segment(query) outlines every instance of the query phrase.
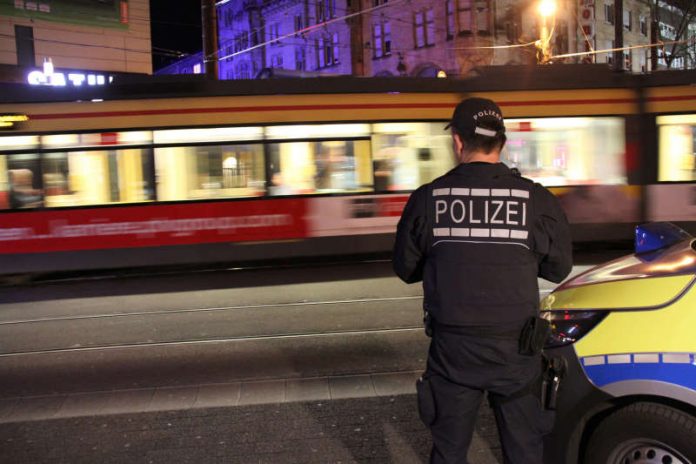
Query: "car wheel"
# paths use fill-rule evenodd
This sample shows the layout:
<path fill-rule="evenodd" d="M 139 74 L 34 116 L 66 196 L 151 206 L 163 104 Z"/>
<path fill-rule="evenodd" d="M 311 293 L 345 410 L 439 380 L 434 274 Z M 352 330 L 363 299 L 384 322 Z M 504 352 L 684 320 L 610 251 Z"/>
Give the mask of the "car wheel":
<path fill-rule="evenodd" d="M 679 410 L 659 404 L 640 402 L 626 407 L 615 412 L 602 421 L 590 437 L 584 462 L 588 464 L 696 464 L 696 418 Z"/>

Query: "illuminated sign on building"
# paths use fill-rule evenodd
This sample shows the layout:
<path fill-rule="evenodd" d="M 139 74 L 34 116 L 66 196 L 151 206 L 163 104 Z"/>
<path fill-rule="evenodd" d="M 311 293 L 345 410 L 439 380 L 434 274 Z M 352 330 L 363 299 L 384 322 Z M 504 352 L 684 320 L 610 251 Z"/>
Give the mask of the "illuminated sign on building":
<path fill-rule="evenodd" d="M 35 70 L 30 72 L 27 76 L 27 82 L 31 85 L 67 86 L 78 87 L 85 85 L 92 86 L 97 86 L 104 85 L 113 81 L 113 76 L 77 71 L 59 72 L 54 70 L 51 58 L 44 59 L 43 70 Z"/>
<path fill-rule="evenodd" d="M 36 70 L 30 72 L 27 76 L 27 82 L 31 85 L 69 86 L 79 87 L 84 85 L 95 86 L 104 85 L 113 81 L 113 76 L 109 76 L 101 74 L 86 73 L 80 72 L 68 72 L 70 73 L 55 72 L 47 75 L 42 71 Z"/>

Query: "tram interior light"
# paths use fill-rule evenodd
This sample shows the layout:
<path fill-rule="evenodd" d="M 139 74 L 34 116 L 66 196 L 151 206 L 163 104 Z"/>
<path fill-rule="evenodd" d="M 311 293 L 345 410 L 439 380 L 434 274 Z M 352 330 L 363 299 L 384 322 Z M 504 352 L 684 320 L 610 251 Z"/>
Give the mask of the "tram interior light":
<path fill-rule="evenodd" d="M 270 126 L 266 128 L 266 135 L 268 139 L 287 139 L 310 138 L 339 137 L 365 137 L 370 135 L 370 128 L 369 124 L 327 124 L 325 125 L 301 125 L 279 126 Z"/>
<path fill-rule="evenodd" d="M 251 126 L 247 127 L 234 127 L 220 128 L 198 129 L 160 130 L 154 132 L 154 142 L 158 144 L 171 143 L 205 142 L 216 141 L 250 141 L 261 140 L 263 137 L 263 128 L 258 126 Z"/>

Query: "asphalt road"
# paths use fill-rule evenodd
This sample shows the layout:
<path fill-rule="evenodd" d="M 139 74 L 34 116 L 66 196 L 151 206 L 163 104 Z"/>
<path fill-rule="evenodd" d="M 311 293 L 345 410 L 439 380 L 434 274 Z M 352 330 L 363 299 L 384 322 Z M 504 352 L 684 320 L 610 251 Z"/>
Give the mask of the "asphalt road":
<path fill-rule="evenodd" d="M 412 384 L 425 362 L 428 340 L 421 331 L 421 286 L 406 285 L 395 279 L 387 262 L 281 269 L 228 270 L 54 281 L 0 288 L 0 462 L 169 462 L 426 462 L 430 437 L 417 418 Z M 493 420 L 484 404 L 471 454 L 473 464 L 502 463 Z M 220 392 L 214 401 L 202 402 L 211 391 Z M 236 388 L 237 401 L 228 401 L 230 388 Z M 540 280 L 542 293 L 554 285 Z"/>

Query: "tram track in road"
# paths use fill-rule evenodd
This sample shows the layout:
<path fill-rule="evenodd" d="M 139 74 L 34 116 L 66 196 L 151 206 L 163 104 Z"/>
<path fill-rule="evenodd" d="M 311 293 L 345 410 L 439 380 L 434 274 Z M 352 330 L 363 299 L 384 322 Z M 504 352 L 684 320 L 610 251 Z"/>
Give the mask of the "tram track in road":
<path fill-rule="evenodd" d="M 414 326 L 410 327 L 398 327 L 383 329 L 355 330 L 347 330 L 327 332 L 302 333 L 268 334 L 249 336 L 184 340 L 162 342 L 104 345 L 100 346 L 67 348 L 43 350 L 6 353 L 0 353 L 0 358 L 34 355 L 84 352 L 104 350 L 123 349 L 151 347 L 169 347 L 202 344 L 210 344 L 249 341 L 274 340 L 288 340 L 315 337 L 324 337 L 358 335 L 398 333 L 403 333 L 423 330 L 422 326 Z"/>
<path fill-rule="evenodd" d="M 73 353 L 89 351 L 232 342 L 254 340 L 289 339 L 422 330 L 420 307 L 421 296 L 349 299 L 219 307 L 208 307 L 166 310 L 34 318 L 0 321 L 0 334 L 5 342 L 0 344 L 0 357 L 36 355 L 51 353 Z M 256 315 L 260 310 L 268 313 L 257 317 L 262 322 L 267 316 L 270 321 L 277 321 L 287 312 L 294 310 L 302 312 L 293 317 L 315 321 L 299 327 L 297 323 L 279 324 L 252 324 L 240 332 L 233 330 L 214 333 L 187 332 L 181 329 L 190 323 L 218 325 L 220 318 L 210 321 L 200 320 L 212 314 L 228 316 L 232 312 L 252 312 Z M 45 324 L 36 332 L 54 334 L 38 338 L 32 343 L 12 344 L 13 331 L 18 339 L 28 326 L 35 327 Z M 357 320 L 353 323 L 344 322 L 332 323 L 337 313 L 352 312 Z M 165 326 L 174 326 L 173 332 L 165 333 L 158 339 L 149 332 Z M 114 327 L 105 326 L 102 322 L 120 318 L 121 323 Z M 367 316 L 376 307 L 381 314 L 374 318 Z M 248 314 L 240 318 L 241 324 L 248 318 Z M 164 323 L 157 321 L 158 317 L 167 319 Z M 404 302 L 409 306 L 404 313 Z M 112 333 L 124 328 L 123 333 Z M 91 331 L 91 338 L 84 335 Z M 172 317 L 180 317 L 173 322 Z"/>
<path fill-rule="evenodd" d="M 412 296 L 377 298 L 351 299 L 328 301 L 310 301 L 283 303 L 213 307 L 190 308 L 186 309 L 162 310 L 133 312 L 107 313 L 86 315 L 32 318 L 30 319 L 20 319 L 4 321 L 0 320 L 0 326 L 8 325 L 43 322 L 68 321 L 77 320 L 111 318 L 152 315 L 169 315 L 185 313 L 215 312 L 254 309 L 262 310 L 272 308 L 326 305 L 392 301 L 418 300 L 423 298 L 420 296 Z"/>
<path fill-rule="evenodd" d="M 404 284 L 377 265 L 366 268 L 316 268 L 291 272 L 270 270 L 219 275 L 203 273 L 190 277 L 179 276 L 116 280 L 111 282 L 52 284 L 27 294 L 20 290 L 5 290 L 7 297 L 0 305 L 0 377 L 7 379 L 0 390 L 1 397 L 231 382 L 264 379 L 317 377 L 412 371 L 420 369 L 425 361 L 428 341 L 422 326 L 422 288 Z"/>
<path fill-rule="evenodd" d="M 73 353 L 91 351 L 167 346 L 241 342 L 251 340 L 292 339 L 374 333 L 421 329 L 421 296 L 403 296 L 401 297 L 359 298 L 213 307 L 204 307 L 147 311 L 69 315 L 54 317 L 11 319 L 0 322 L 0 357 L 47 353 Z"/>

